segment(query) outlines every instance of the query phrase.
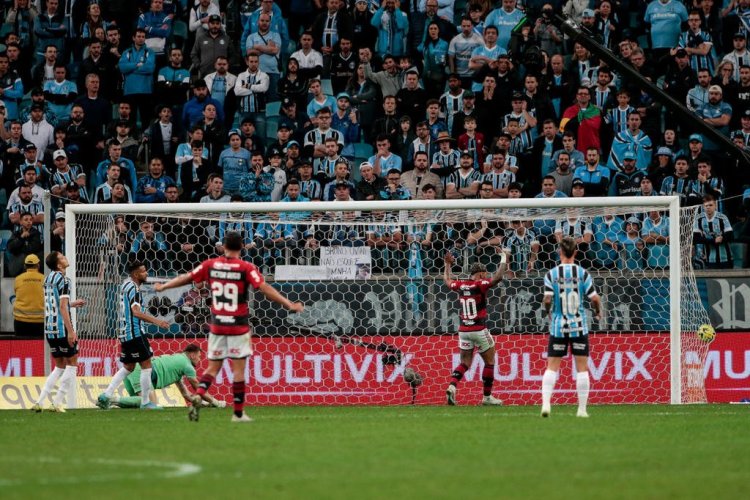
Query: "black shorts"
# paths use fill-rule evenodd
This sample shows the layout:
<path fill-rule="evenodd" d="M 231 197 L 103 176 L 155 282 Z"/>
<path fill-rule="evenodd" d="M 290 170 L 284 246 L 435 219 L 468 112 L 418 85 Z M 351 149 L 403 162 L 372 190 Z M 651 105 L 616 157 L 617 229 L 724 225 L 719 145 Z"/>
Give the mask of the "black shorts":
<path fill-rule="evenodd" d="M 148 339 L 144 336 L 140 336 L 130 340 L 125 341 L 121 341 L 121 351 L 120 362 L 124 364 L 135 363 L 139 363 L 148 360 L 153 356 L 153 352 L 150 346 Z"/>
<path fill-rule="evenodd" d="M 570 347 L 570 352 L 576 356 L 589 356 L 589 342 L 588 335 L 573 337 L 569 337 L 566 333 L 565 337 L 556 337 L 550 336 L 548 344 L 548 357 L 563 357 L 567 355 L 569 345 Z"/>
<path fill-rule="evenodd" d="M 47 338 L 47 342 L 50 348 L 50 352 L 53 358 L 69 358 L 78 354 L 77 341 L 71 346 L 68 342 L 67 337 L 63 337 L 59 338 Z"/>

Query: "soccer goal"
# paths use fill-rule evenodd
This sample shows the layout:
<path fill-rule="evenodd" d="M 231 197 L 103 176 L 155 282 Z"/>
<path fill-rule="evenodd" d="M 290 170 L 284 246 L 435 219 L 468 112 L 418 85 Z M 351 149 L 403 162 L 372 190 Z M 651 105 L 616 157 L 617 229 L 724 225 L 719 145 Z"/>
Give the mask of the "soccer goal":
<path fill-rule="evenodd" d="M 335 404 L 350 405 L 443 404 L 452 369 L 458 362 L 458 298 L 443 282 L 445 252 L 455 255 L 451 274 L 465 279 L 476 262 L 494 272 L 504 251 L 508 261 L 508 276 L 488 295 L 488 327 L 497 344 L 494 394 L 508 404 L 538 404 L 546 359 L 548 319 L 542 310 L 543 276 L 557 261 L 556 240 L 571 235 L 579 241 L 578 262 L 591 271 L 603 303 L 603 318 L 591 321 L 591 404 L 704 402 L 703 365 L 709 347 L 695 333 L 709 318 L 699 298 L 692 267 L 692 227 L 698 208 L 679 208 L 677 197 L 626 197 L 618 198 L 332 202 L 117 205 L 66 205 L 69 236 L 65 241 L 74 296 L 87 299 L 90 305 L 75 312 L 80 340 L 82 375 L 110 376 L 117 370 L 118 292 L 129 259 L 145 261 L 151 277 L 143 289 L 143 308 L 172 325 L 167 332 L 148 325 L 155 354 L 180 352 L 190 341 L 205 346 L 211 293 L 198 284 L 156 295 L 152 284 L 192 269 L 201 261 L 222 252 L 221 237 L 228 231 L 239 231 L 245 239 L 244 259 L 254 262 L 269 281 L 291 299 L 307 304 L 303 314 L 290 314 L 257 296 L 251 298 L 254 352 L 247 367 L 248 403 L 263 405 Z M 477 354 L 458 390 L 458 404 L 477 404 L 481 399 L 482 360 Z M 575 376 L 571 362 L 565 360 L 553 402 L 575 402 Z M 231 371 L 224 369 L 211 392 L 230 400 Z"/>

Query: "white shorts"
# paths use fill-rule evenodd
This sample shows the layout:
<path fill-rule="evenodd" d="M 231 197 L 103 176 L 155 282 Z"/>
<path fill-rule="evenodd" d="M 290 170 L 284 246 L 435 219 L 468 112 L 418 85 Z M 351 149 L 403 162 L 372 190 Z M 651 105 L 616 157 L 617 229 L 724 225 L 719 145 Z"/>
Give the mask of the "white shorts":
<path fill-rule="evenodd" d="M 495 342 L 493 337 L 490 333 L 488 329 L 483 329 L 483 330 L 471 332 L 459 332 L 458 341 L 460 350 L 472 350 L 476 347 L 480 353 L 484 352 L 495 346 Z"/>
<path fill-rule="evenodd" d="M 227 358 L 236 359 L 246 358 L 253 354 L 250 334 L 249 332 L 243 335 L 218 335 L 209 333 L 207 358 L 210 360 L 222 360 Z"/>

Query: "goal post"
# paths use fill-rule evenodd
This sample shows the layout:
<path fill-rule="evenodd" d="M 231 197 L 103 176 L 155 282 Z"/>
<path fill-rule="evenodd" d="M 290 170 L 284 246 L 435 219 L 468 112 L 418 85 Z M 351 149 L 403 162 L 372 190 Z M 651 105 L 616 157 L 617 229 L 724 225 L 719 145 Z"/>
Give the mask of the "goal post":
<path fill-rule="evenodd" d="M 679 208 L 678 197 L 655 197 L 440 200 L 184 204 L 66 205 L 67 235 L 65 246 L 73 294 L 90 302 L 75 314 L 86 375 L 107 376 L 115 372 L 118 352 L 116 297 L 126 260 L 145 254 L 151 276 L 144 292 L 144 308 L 173 324 L 169 333 L 149 327 L 156 355 L 178 352 L 190 341 L 205 346 L 206 292 L 187 286 L 166 297 L 153 294 L 152 283 L 178 274 L 219 253 L 220 234 L 238 228 L 247 239 L 243 257 L 256 263 L 269 281 L 292 299 L 306 303 L 307 311 L 294 317 L 258 297 L 249 298 L 254 315 L 254 353 L 247 370 L 249 404 L 440 404 L 458 354 L 456 335 L 458 300 L 442 283 L 442 255 L 448 250 L 458 257 L 453 274 L 466 279 L 470 265 L 478 261 L 494 271 L 502 251 L 510 256 L 510 274 L 488 298 L 489 328 L 497 343 L 495 393 L 510 404 L 536 404 L 546 355 L 546 319 L 541 313 L 541 279 L 557 259 L 555 239 L 558 232 L 582 237 L 580 260 L 591 272 L 603 298 L 605 319 L 591 327 L 592 403 L 669 403 L 706 402 L 702 368 L 709 345 L 699 341 L 694 331 L 709 318 L 700 301 L 692 268 L 692 227 L 698 208 Z M 653 212 L 670 220 L 658 230 L 669 236 L 668 243 L 630 241 L 626 233 L 621 243 L 603 239 L 597 225 L 616 223 L 632 233 L 637 218 L 639 233 Z M 481 392 L 480 361 L 477 355 L 459 391 L 467 404 Z M 225 369 L 218 376 L 217 396 L 230 398 L 230 387 L 221 381 L 232 373 Z M 556 402 L 575 401 L 567 376 Z"/>

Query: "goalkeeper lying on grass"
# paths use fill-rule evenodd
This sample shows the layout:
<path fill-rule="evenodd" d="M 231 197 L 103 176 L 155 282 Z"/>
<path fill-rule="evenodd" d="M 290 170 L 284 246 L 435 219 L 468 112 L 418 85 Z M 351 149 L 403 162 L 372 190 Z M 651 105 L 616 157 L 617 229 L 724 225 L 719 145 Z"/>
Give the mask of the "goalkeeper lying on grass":
<path fill-rule="evenodd" d="M 158 356 L 152 359 L 152 383 L 154 389 L 163 389 L 175 383 L 183 397 L 188 401 L 192 394 L 186 387 L 182 379 L 187 378 L 194 391 L 199 386 L 195 367 L 201 363 L 202 352 L 199 346 L 195 344 L 189 344 L 182 353 Z M 116 397 L 109 398 L 110 405 L 122 408 L 140 408 L 141 404 L 140 391 L 140 367 L 136 366 L 135 370 L 124 380 L 124 385 L 129 396 L 120 398 Z M 226 402 L 217 400 L 207 394 L 203 398 L 203 406 L 226 407 Z M 157 403 L 155 391 L 151 391 L 150 397 L 152 402 Z"/>

